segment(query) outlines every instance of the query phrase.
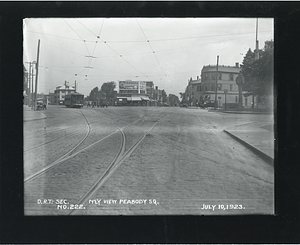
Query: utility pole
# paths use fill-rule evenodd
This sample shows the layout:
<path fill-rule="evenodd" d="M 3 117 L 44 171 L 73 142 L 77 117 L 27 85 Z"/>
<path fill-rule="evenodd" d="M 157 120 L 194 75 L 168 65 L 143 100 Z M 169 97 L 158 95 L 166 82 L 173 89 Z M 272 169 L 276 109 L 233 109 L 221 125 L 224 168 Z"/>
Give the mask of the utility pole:
<path fill-rule="evenodd" d="M 40 44 L 40 40 L 39 38 L 38 43 L 37 55 L 36 70 L 36 75 L 35 90 L 35 95 L 34 106 L 34 110 L 36 110 L 36 106 L 37 92 L 38 75 L 39 57 L 39 52 Z"/>
<path fill-rule="evenodd" d="M 66 98 L 67 88 L 67 81 L 65 81 L 65 96 Z M 65 97 L 64 100 L 65 102 Z"/>
<path fill-rule="evenodd" d="M 33 98 L 34 94 L 33 79 L 34 76 L 33 71 L 33 65 L 31 68 L 31 91 L 32 89 L 31 94 L 31 109 L 33 109 L 33 108 L 34 96 Z M 35 60 L 33 63 L 32 61 L 32 65 L 37 63 L 35 62 Z"/>
<path fill-rule="evenodd" d="M 256 26 L 256 43 L 255 56 L 255 60 L 258 60 L 259 58 L 259 48 L 258 33 L 258 19 L 257 17 Z M 254 109 L 254 102 L 255 104 L 254 99 L 254 90 L 252 93 L 252 109 Z"/>
<path fill-rule="evenodd" d="M 29 70 L 27 80 L 28 82 L 26 83 L 29 83 L 29 87 L 28 102 L 28 106 L 30 106 L 31 91 L 31 76 L 32 76 L 31 72 L 31 68 L 32 62 L 24 62 L 29 64 Z"/>
<path fill-rule="evenodd" d="M 218 68 L 219 58 L 219 54 L 217 57 L 217 61 L 216 72 L 217 70 L 216 75 L 216 82 L 215 86 L 216 84 L 215 89 L 215 109 L 216 111 L 217 103 L 217 91 L 218 77 Z"/>
<path fill-rule="evenodd" d="M 259 58 L 259 48 L 258 33 L 258 19 L 257 17 L 256 26 L 256 43 L 255 56 L 255 60 L 258 60 Z"/>

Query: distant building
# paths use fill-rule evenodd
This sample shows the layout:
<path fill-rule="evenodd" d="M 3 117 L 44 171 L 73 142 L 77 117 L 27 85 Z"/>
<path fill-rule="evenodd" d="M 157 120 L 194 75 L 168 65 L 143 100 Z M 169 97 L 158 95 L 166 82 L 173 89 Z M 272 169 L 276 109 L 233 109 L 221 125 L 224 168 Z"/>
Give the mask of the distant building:
<path fill-rule="evenodd" d="M 153 86 L 153 82 L 125 80 L 126 81 L 119 81 L 119 92 L 117 95 L 117 105 L 142 106 L 148 106 L 149 104 L 152 100 L 147 93 L 147 82 L 148 84 L 148 91 L 151 95 L 151 89 L 154 85 Z"/>
<path fill-rule="evenodd" d="M 154 83 L 151 81 L 146 81 L 146 93 L 149 97 L 150 99 L 154 99 Z"/>
<path fill-rule="evenodd" d="M 66 94 L 70 93 L 75 92 L 75 88 L 74 86 L 62 85 L 61 86 L 57 86 L 55 90 L 54 91 L 54 104 L 58 105 L 59 104 L 64 103 L 64 99 Z"/>
<path fill-rule="evenodd" d="M 122 94 L 146 94 L 146 81 L 137 81 L 127 80 L 125 81 L 119 81 L 119 93 Z"/>
<path fill-rule="evenodd" d="M 201 94 L 202 96 L 201 87 L 201 80 L 198 75 L 196 80 L 193 80 L 191 77 L 188 81 L 188 85 L 186 88 L 185 94 L 185 98 L 188 102 L 190 106 L 195 106 L 199 104 L 201 100 Z"/>
<path fill-rule="evenodd" d="M 236 83 L 236 79 L 239 74 L 241 69 L 238 62 L 234 66 L 230 66 L 218 65 L 218 76 L 217 73 L 217 66 L 213 65 L 203 66 L 201 73 L 201 85 L 200 89 L 201 93 L 200 100 L 204 101 L 215 102 L 216 87 L 217 83 L 217 97 L 218 107 L 223 107 L 225 102 L 225 92 L 226 94 L 226 103 L 238 103 L 239 92 L 238 91 L 238 87 Z M 243 96 L 243 103 L 242 103 L 244 107 L 251 107 L 251 101 L 245 96 Z M 243 94 L 247 93 L 243 91 Z"/>

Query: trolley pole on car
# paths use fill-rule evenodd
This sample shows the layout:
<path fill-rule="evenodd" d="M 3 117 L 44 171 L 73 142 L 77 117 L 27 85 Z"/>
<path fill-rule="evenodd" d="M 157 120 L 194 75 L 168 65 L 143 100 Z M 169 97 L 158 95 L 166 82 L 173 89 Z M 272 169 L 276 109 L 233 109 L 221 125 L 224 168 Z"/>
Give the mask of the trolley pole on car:
<path fill-rule="evenodd" d="M 218 54 L 217 59 L 216 74 L 216 82 L 215 86 L 216 84 L 215 89 L 215 109 L 216 111 L 217 103 L 217 91 L 218 77 L 218 66 L 219 60 L 219 56 Z"/>
<path fill-rule="evenodd" d="M 75 79 L 75 94 L 77 92 L 77 88 L 76 81 Z M 78 74 L 75 74 L 75 78 L 77 75 Z"/>
<path fill-rule="evenodd" d="M 36 110 L 36 106 L 37 92 L 38 75 L 39 57 L 39 52 L 40 44 L 40 40 L 39 38 L 38 43 L 37 55 L 36 70 L 36 77 L 35 86 L 35 90 L 34 105 L 34 110 Z"/>

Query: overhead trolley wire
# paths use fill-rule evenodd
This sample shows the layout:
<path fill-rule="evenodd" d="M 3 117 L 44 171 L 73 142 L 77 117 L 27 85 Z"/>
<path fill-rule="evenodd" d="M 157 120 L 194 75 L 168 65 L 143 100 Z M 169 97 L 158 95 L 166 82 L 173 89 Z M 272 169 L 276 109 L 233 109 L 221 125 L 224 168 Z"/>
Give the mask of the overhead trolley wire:
<path fill-rule="evenodd" d="M 152 52 L 154 55 L 159 65 L 165 76 L 167 76 L 162 67 L 155 53 L 155 52 L 152 47 L 144 32 L 137 19 L 135 19 L 143 34 L 146 40 L 152 51 Z"/>
<path fill-rule="evenodd" d="M 67 22 L 65 19 L 63 19 L 67 25 L 71 28 L 80 39 L 82 39 L 82 40 L 84 43 L 88 53 L 90 56 L 89 51 L 86 45 L 86 40 L 85 40 L 82 38 L 80 36 Z"/>

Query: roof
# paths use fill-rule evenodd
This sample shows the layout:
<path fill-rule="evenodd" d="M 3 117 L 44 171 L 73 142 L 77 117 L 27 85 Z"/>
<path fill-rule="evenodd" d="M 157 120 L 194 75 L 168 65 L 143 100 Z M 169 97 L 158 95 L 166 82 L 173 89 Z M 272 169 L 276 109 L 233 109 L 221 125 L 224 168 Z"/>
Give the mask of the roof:
<path fill-rule="evenodd" d="M 61 86 L 57 86 L 56 89 L 57 90 L 67 90 L 65 89 L 70 90 L 75 90 L 75 87 L 71 86 L 67 86 L 67 89 L 65 85 L 59 85 Z"/>
<path fill-rule="evenodd" d="M 219 66 L 218 67 L 218 71 L 221 72 L 222 72 L 239 73 L 241 69 L 240 67 L 232 66 L 227 66 L 221 65 Z M 202 72 L 209 72 L 214 71 L 215 73 L 216 69 L 216 65 L 212 66 L 203 66 L 201 73 Z"/>

